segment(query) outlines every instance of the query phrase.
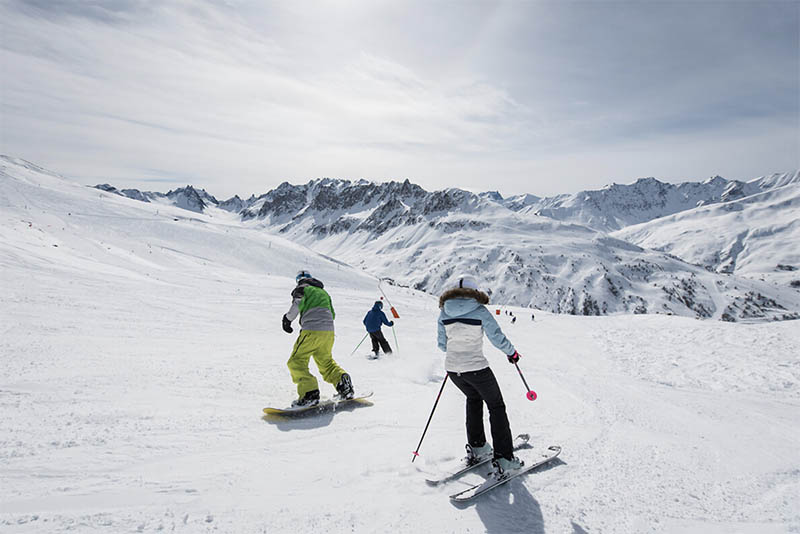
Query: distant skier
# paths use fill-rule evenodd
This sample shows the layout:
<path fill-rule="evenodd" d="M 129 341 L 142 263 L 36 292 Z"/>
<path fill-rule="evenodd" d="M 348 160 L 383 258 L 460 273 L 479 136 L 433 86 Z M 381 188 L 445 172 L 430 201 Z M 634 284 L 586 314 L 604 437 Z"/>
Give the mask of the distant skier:
<path fill-rule="evenodd" d="M 513 364 L 519 360 L 520 356 L 485 306 L 489 301 L 488 295 L 478 290 L 477 282 L 472 276 L 461 276 L 454 287 L 445 291 L 439 299 L 440 315 L 438 319 L 438 347 L 446 353 L 445 367 L 450 379 L 466 396 L 467 458 L 469 462 L 493 454 L 493 464 L 496 475 L 508 470 L 519 469 L 524 463 L 513 454 L 512 436 L 504 402 L 498 383 L 483 353 L 483 333 L 487 336 L 493 345 L 505 353 L 509 362 Z M 483 418 L 483 402 L 488 406 L 494 451 L 486 441 Z"/>
<path fill-rule="evenodd" d="M 514 324 L 516 321 L 516 316 L 513 316 L 511 322 L 511 324 Z"/>
<path fill-rule="evenodd" d="M 293 407 L 317 405 L 320 398 L 320 393 L 317 380 L 309 371 L 309 361 L 312 355 L 324 380 L 335 386 L 340 398 L 349 399 L 353 397 L 354 392 L 350 376 L 334 361 L 331 353 L 334 340 L 334 322 L 335 314 L 330 297 L 325 290 L 322 282 L 312 277 L 308 271 L 300 270 L 296 277 L 297 285 L 291 294 L 292 302 L 290 309 L 282 318 L 282 329 L 288 333 L 294 332 L 291 323 L 299 314 L 301 330 L 287 364 L 293 381 L 296 385 L 299 398 L 292 402 Z"/>
<path fill-rule="evenodd" d="M 532 321 L 535 321 L 535 314 L 533 313 L 532 312 L 531 317 Z"/>
<path fill-rule="evenodd" d="M 370 337 L 372 342 L 373 352 L 376 359 L 378 356 L 379 348 L 383 350 L 385 354 L 392 354 L 391 348 L 381 331 L 381 325 L 384 324 L 390 327 L 394 325 L 393 321 L 389 321 L 382 310 L 383 304 L 380 300 L 375 302 L 371 310 L 364 317 L 363 322 Z"/>

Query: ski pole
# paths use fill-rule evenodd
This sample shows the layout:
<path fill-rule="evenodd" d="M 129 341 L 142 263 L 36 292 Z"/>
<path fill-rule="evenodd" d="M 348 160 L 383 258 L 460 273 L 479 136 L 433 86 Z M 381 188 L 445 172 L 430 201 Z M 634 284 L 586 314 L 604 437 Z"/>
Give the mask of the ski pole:
<path fill-rule="evenodd" d="M 381 281 L 379 281 L 379 289 L 383 296 L 386 300 L 390 307 L 392 314 L 395 319 L 399 319 L 400 318 L 398 313 L 395 308 L 394 308 L 386 295 L 381 286 Z"/>
<path fill-rule="evenodd" d="M 537 399 L 537 393 L 530 388 L 527 383 L 517 363 L 515 361 L 515 366 L 518 372 L 527 391 L 526 396 L 528 400 L 533 401 Z"/>
<path fill-rule="evenodd" d="M 427 431 L 435 410 L 437 406 L 448 378 L 448 375 L 446 374 L 439 392 L 428 420 L 419 442 L 417 448 L 413 453 L 412 464 L 419 455 L 418 452 L 421 446 L 423 440 Z"/>
<path fill-rule="evenodd" d="M 395 331 L 394 326 L 392 326 L 392 329 L 395 341 L 395 346 L 397 351 L 399 352 L 399 344 L 397 340 L 396 332 Z"/>
<path fill-rule="evenodd" d="M 359 343 L 351 353 L 350 355 L 352 356 L 359 347 L 367 337 L 369 334 L 367 333 L 362 339 Z"/>

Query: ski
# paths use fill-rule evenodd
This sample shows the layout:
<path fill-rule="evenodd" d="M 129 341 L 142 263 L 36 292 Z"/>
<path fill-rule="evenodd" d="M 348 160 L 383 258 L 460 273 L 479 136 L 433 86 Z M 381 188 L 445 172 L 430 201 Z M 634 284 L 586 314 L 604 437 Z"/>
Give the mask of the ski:
<path fill-rule="evenodd" d="M 560 446 L 555 445 L 548 447 L 548 449 L 537 456 L 526 460 L 525 464 L 521 469 L 511 472 L 507 472 L 496 478 L 493 474 L 485 481 L 455 494 L 451 495 L 450 499 L 455 502 L 464 502 L 469 501 L 517 477 L 525 474 L 553 460 L 560 454 L 561 450 Z"/>
<path fill-rule="evenodd" d="M 267 407 L 263 409 L 263 413 L 268 416 L 275 415 L 287 417 L 299 416 L 335 410 L 340 407 L 352 403 L 369 405 L 369 401 L 365 400 L 373 395 L 372 391 L 361 393 L 356 393 L 354 397 L 350 399 L 340 399 L 337 395 L 330 399 L 322 399 L 318 404 L 311 406 L 281 408 Z"/>
<path fill-rule="evenodd" d="M 493 459 L 491 455 L 483 458 L 471 464 L 466 464 L 466 458 L 461 459 L 459 463 L 459 468 L 438 479 L 426 479 L 427 485 L 435 486 L 456 479 L 478 467 L 482 466 L 488 463 Z M 527 446 L 530 438 L 529 434 L 519 434 L 514 440 L 513 446 L 515 452 Z"/>

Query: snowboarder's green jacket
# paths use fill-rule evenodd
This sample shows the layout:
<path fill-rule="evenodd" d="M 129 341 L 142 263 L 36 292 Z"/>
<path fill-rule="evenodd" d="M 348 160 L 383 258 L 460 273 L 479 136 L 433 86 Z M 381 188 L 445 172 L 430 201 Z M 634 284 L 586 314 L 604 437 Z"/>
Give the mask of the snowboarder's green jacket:
<path fill-rule="evenodd" d="M 334 324 L 335 312 L 329 295 L 325 290 L 322 282 L 313 278 L 302 278 L 291 294 L 293 299 L 292 304 L 286 315 L 288 320 L 293 321 L 299 314 L 301 330 L 314 331 L 334 331 Z"/>

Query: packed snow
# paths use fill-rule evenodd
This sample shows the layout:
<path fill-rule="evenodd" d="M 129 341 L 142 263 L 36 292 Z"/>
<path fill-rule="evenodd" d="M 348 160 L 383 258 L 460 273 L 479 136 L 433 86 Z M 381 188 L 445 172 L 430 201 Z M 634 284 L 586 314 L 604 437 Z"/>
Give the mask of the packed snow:
<path fill-rule="evenodd" d="M 796 321 L 744 324 L 657 315 L 572 316 L 504 306 L 497 320 L 523 356 L 519 366 L 540 398 L 530 403 L 515 368 L 487 342 L 486 350 L 505 397 L 513 433 L 530 432 L 534 445 L 562 445 L 560 459 L 542 470 L 515 480 L 466 506 L 450 504 L 447 496 L 483 478 L 479 472 L 438 487 L 428 487 L 423 479 L 464 452 L 463 396 L 448 383 L 415 464 L 411 457 L 444 376 L 443 355 L 435 348 L 437 298 L 408 288 L 382 284 L 400 315 L 394 334 L 385 332 L 396 353 L 369 361 L 361 319 L 380 295 L 374 275 L 350 266 L 363 260 L 353 250 L 330 259 L 223 212 L 194 213 L 157 203 L 144 203 L 76 184 L 30 165 L 5 162 L 0 175 L 0 532 L 391 532 L 395 533 L 800 532 L 800 333 Z M 352 376 L 357 389 L 374 391 L 373 404 L 297 420 L 263 419 L 262 407 L 289 404 L 296 394 L 285 364 L 296 336 L 282 332 L 279 319 L 288 308 L 296 270 L 307 268 L 329 288 L 337 312 L 334 357 Z M 321 383 L 324 396 L 332 396 L 334 387 Z"/>

